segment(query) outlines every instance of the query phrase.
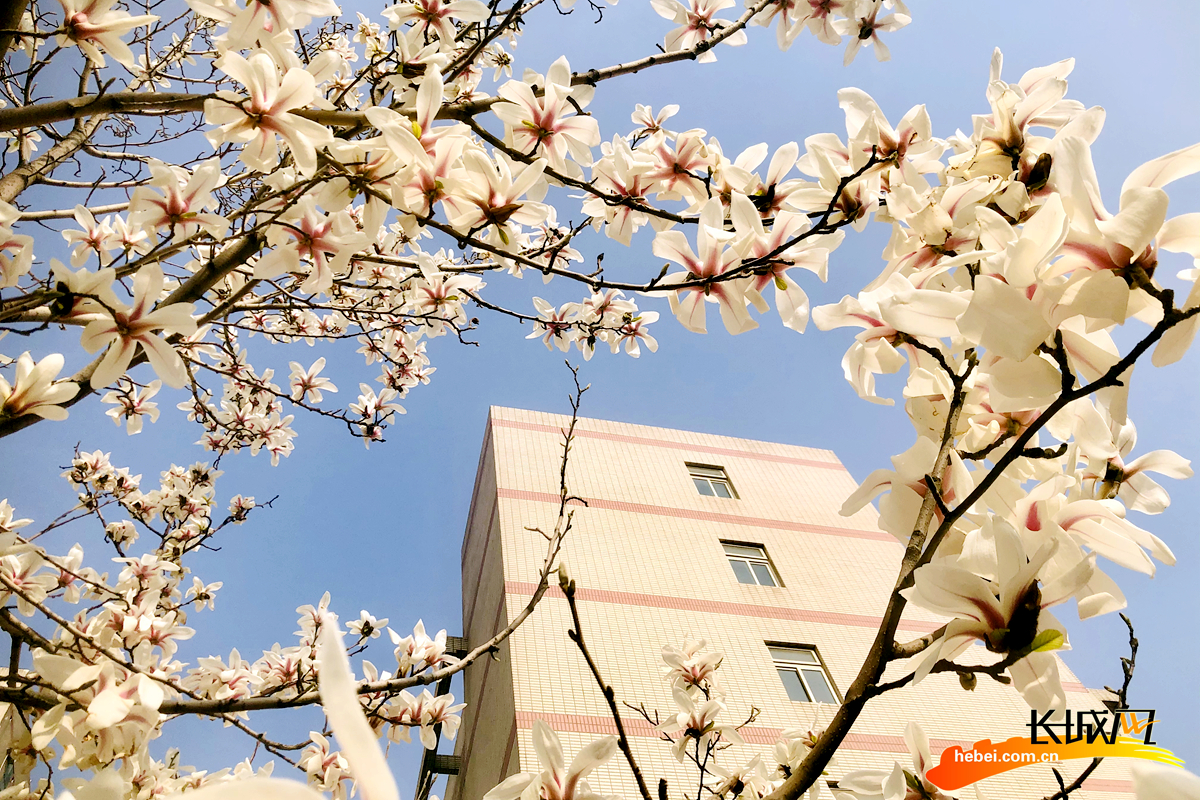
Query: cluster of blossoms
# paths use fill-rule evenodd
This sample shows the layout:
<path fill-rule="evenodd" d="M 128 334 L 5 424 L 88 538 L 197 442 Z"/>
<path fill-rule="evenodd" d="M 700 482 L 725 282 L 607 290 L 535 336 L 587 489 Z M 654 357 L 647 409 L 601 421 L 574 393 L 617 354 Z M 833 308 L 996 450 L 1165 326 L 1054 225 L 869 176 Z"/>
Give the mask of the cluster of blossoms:
<path fill-rule="evenodd" d="M 891 52 L 879 37 L 880 32 L 892 32 L 908 24 L 912 19 L 902 0 L 787 0 L 787 2 L 747 2 L 750 25 L 767 27 L 775 24 L 779 48 L 786 51 L 801 33 L 807 30 L 820 42 L 835 46 L 841 45 L 843 35 L 849 38 L 843 64 L 850 64 L 864 45 L 872 46 L 879 61 L 889 60 Z M 728 21 L 715 17 L 716 13 L 734 5 L 734 0 L 690 0 L 686 5 L 678 0 L 653 0 L 653 7 L 658 14 L 681 25 L 668 33 L 664 47 L 669 53 L 703 46 L 698 61 L 709 62 L 717 60 L 710 48 L 717 42 L 733 46 L 744 45 L 748 40 L 745 32 Z"/>
<path fill-rule="evenodd" d="M 454 740 L 461 720 L 459 713 L 466 705 L 454 703 L 453 694 L 432 694 L 426 689 L 416 696 L 406 690 L 394 691 L 382 690 L 358 694 L 358 700 L 374 734 L 395 742 L 410 742 L 412 728 L 418 729 L 420 742 L 427 748 L 437 748 L 438 730 L 449 739 Z M 396 673 L 382 672 L 369 660 L 362 660 L 364 678 L 371 684 L 384 683 L 393 678 L 406 678 L 442 668 L 455 660 L 446 654 L 446 631 L 442 630 L 432 639 L 426 634 L 423 623 L 419 620 L 410 636 L 402 637 L 392 629 L 386 628 L 395 647 Z M 334 750 L 327 737 L 315 731 L 310 733 L 311 743 L 304 751 L 297 765 L 307 773 L 309 784 L 341 800 L 348 796 L 349 785 L 356 777 L 351 770 L 346 756 Z M 316 645 L 323 623 L 337 621 L 326 609 L 329 597 L 327 593 L 317 608 L 306 606 L 301 608 L 302 643 L 295 653 L 282 652 L 264 653 L 264 658 L 278 662 L 282 659 L 297 658 L 297 672 L 305 669 L 299 659 L 307 659 L 310 668 L 316 656 Z M 364 610 L 358 621 L 349 623 L 348 628 L 359 637 L 356 647 L 378 636 L 387 619 L 377 620 Z"/>
<path fill-rule="evenodd" d="M 22 214 L 0 198 L 0 287 L 16 287 L 22 299 L 0 322 L 81 325 L 83 349 L 101 357 L 69 379 L 56 379 L 66 361 L 24 355 L 16 383 L 4 383 L 0 419 L 59 418 L 84 392 L 108 387 L 113 419 L 135 433 L 157 414 L 152 381 L 141 394 L 125 373 L 146 360 L 164 385 L 192 388 L 181 407 L 205 428 L 203 444 L 215 452 L 268 450 L 275 462 L 293 448 L 288 403 L 340 420 L 369 444 L 404 410 L 394 402 L 431 375 L 423 339 L 473 329 L 468 304 L 485 306 L 481 273 L 501 269 L 519 277 L 526 268 L 580 280 L 570 264 L 584 260 L 572 241 L 588 223 L 624 245 L 645 224 L 660 232 L 654 249 L 687 269 L 660 282 L 690 284 L 668 296 L 687 328 L 704 330 L 703 301 L 719 302 L 730 330 L 753 328 L 743 301 L 763 312 L 771 285 L 785 324 L 801 331 L 809 318 L 807 298 L 787 272 L 795 265 L 822 275 L 838 236 L 808 239 L 805 214 L 831 198 L 783 178 L 797 160 L 795 144 L 779 149 L 765 178 L 752 171 L 766 154 L 761 145 L 730 161 L 702 129 L 676 134 L 661 127 L 674 109 L 656 115 L 639 105 L 633 131 L 603 144 L 598 122 L 585 112 L 595 88 L 574 75 L 566 59 L 499 85 L 493 98 L 479 91 L 485 64 L 511 75 L 511 57 L 497 36 L 463 38 L 491 13 L 476 0 L 402 2 L 384 10 L 385 26 L 360 16 L 356 28 L 327 19 L 341 12 L 326 0 L 275 4 L 190 1 L 194 14 L 180 32 L 151 15 L 133 16 L 104 0 L 63 0 L 59 44 L 76 47 L 98 68 L 109 55 L 130 72 L 128 92 L 168 86 L 203 57 L 220 70 L 220 89 L 203 100 L 205 134 L 219 155 L 184 166 L 139 156 L 127 201 L 103 217 L 81 204 L 64 235 L 72 269 L 56 264 L 51 277 L 34 274 L 33 237 L 13 232 Z M 817 4 L 758 2 L 736 21 L 715 16 L 732 3 L 671 1 L 654 8 L 682 25 L 665 36 L 666 52 L 711 61 L 714 44 L 744 44 L 747 25 L 776 26 L 784 49 L 805 29 L 830 45 L 850 36 L 849 58 L 866 41 L 887 55 L 876 34 L 907 24 L 908 12 L 898 0 L 839 0 Z M 367 388 L 342 410 L 317 408 L 323 396 L 302 381 L 289 392 L 270 382 L 272 369 L 255 369 L 237 335 L 242 331 L 274 343 L 358 338 L 368 365 L 379 362 L 381 390 Z M 555 306 L 535 298 L 536 316 L 498 309 L 535 325 L 535 335 L 565 350 L 573 343 L 589 358 L 599 342 L 634 356 L 657 346 L 647 327 L 658 318 L 619 290 L 585 279 L 592 287 L 584 301 Z M 585 225 L 564 228 L 545 196 L 563 188 L 584 190 Z M 732 212 L 737 236 L 702 234 L 697 256 L 673 227 L 681 222 L 709 231 Z M 22 20 L 20 45 L 32 60 L 48 15 L 35 9 Z M 467 251 L 428 250 L 420 240 L 446 233 Z M 135 60 L 127 38 L 148 45 L 170 30 L 171 40 Z M 292 47 L 294 36 L 322 19 L 310 51 Z M 491 113 L 504 125 L 504 137 L 494 137 L 473 120 Z M 708 282 L 742 263 L 753 262 L 738 281 Z M 656 202 L 684 201 L 683 215 L 654 208 Z M 223 382 L 220 393 L 205 387 L 206 376 Z"/>
<path fill-rule="evenodd" d="M 862 678 L 869 685 L 900 651 L 909 683 L 962 667 L 953 660 L 976 641 L 1001 660 L 989 667 L 1041 711 L 1065 706 L 1054 650 L 1067 646 L 1065 630 L 1046 608 L 1074 598 L 1083 618 L 1125 606 L 1107 562 L 1147 574 L 1175 559 L 1167 545 L 1127 517 L 1162 512 L 1170 498 L 1149 473 L 1187 478 L 1190 463 L 1167 450 L 1139 454 L 1127 410 L 1130 372 L 1143 353 L 1158 367 L 1180 360 L 1200 327 L 1200 214 L 1168 215 L 1168 184 L 1200 171 L 1200 144 L 1148 162 L 1126 178 L 1116 213 L 1104 207 L 1090 152 L 1105 115 L 1066 97 L 1069 60 L 1004 81 L 998 52 L 972 131 L 938 139 L 922 105 L 892 124 L 864 91 L 841 91 L 847 131 L 729 154 L 705 129 L 667 130 L 679 107 L 634 107 L 631 131 L 605 133 L 588 109 L 601 82 L 672 60 L 714 61 L 716 47 L 747 43 L 749 28 L 773 26 L 784 50 L 804 31 L 855 56 L 865 44 L 886 59 L 882 35 L 910 22 L 901 0 L 751 0 L 737 18 L 720 18 L 733 0 L 654 0 L 653 8 L 676 26 L 646 59 L 575 73 L 565 57 L 512 80 L 511 52 L 529 4 L 516 0 L 509 12 L 474 0 L 405 0 L 348 25 L 330 0 L 189 0 L 191 12 L 166 21 L 121 10 L 113 0 L 33 0 L 16 30 L 5 33 L 0 126 L 19 162 L 0 183 L 0 324 L 40 347 L 49 328 L 80 328 L 78 365 L 62 378 L 69 354 L 0 356 L 0 436 L 67 415 L 69 406 L 96 391 L 131 435 L 157 419 L 164 386 L 177 390 L 211 452 L 266 451 L 274 464 L 294 449 L 294 408 L 337 421 L 366 443 L 382 439 L 410 389 L 430 381 L 429 339 L 475 331 L 477 307 L 527 322 L 550 349 L 656 351 L 641 298 L 664 300 L 685 329 L 705 333 L 710 303 L 730 333 L 749 332 L 773 305 L 786 328 L 860 328 L 843 361 L 846 378 L 865 401 L 883 404 L 876 377 L 908 370 L 901 394 L 918 440 L 846 500 L 847 515 L 879 497 L 881 526 L 921 556 L 885 612 L 897 620 L 908 602 L 950 619 L 940 635 L 888 648 Z M 151 491 L 99 452 L 77 455 L 66 475 L 79 497 L 75 515 L 98 521 L 120 567 L 115 580 L 84 565 L 81 545 L 57 557 L 17 532 L 29 524 L 0 502 L 0 596 L 51 632 L 5 627 L 34 651 L 31 668 L 7 677 L 31 702 L 5 709 L 4 744 L 16 765 L 4 797 L 22 800 L 51 790 L 36 764 L 95 772 L 107 796 L 149 798 L 237 778 L 252 793 L 250 764 L 210 775 L 151 758 L 148 745 L 172 714 L 210 714 L 243 728 L 246 709 L 322 700 L 341 751 L 320 731 L 296 747 L 311 785 L 344 798 L 352 778 L 372 800 L 396 797 L 377 742 L 454 736 L 460 708 L 451 696 L 407 692 L 454 667 L 443 635 L 391 633 L 396 667 L 362 663 L 368 685 L 356 687 L 326 599 L 302 609 L 298 645 L 272 648 L 251 664 L 236 651 L 187 666 L 177 657 L 190 611 L 210 607 L 220 584 L 191 579 L 183 559 L 257 506 L 239 494 L 221 512 L 210 466 L 171 467 Z M 697 641 L 663 653 L 678 710 L 657 726 L 680 757 L 721 780 L 718 793 L 799 794 L 820 739 L 847 732 L 790 731 L 776 747 L 773 770 L 760 757 L 733 771 L 713 760 L 721 744 L 741 741 L 713 677 L 722 660 Z M 799 279 L 824 281 L 833 249 L 873 219 L 891 227 L 883 271 L 856 296 L 813 309 Z M 558 738 L 541 722 L 533 730 L 544 771 L 511 777 L 489 797 L 568 800 L 617 745 L 602 738 L 566 766 Z M 925 779 L 929 744 L 910 727 L 913 770 L 849 774 L 838 790 L 858 798 L 939 797 Z M 286 383 L 260 364 L 269 345 L 337 347 L 345 338 L 378 373 L 354 395 L 327 357 L 291 359 Z M 582 267 L 585 236 L 630 245 L 638 236 L 667 267 L 626 282 Z M 530 272 L 584 289 L 563 305 L 533 297 L 533 314 L 498 306 L 484 290 Z M 28 210 L 17 198 L 35 182 L 82 187 L 50 176 L 62 164 L 79 163 L 98 194 L 72 209 Z M 79 57 L 79 98 L 34 103 L 36 75 Z M 59 260 L 35 251 L 34 224 L 65 219 Z M 365 612 L 350 626 L 364 649 L 387 624 Z M 171 118 L 135 153 L 133 119 Z M 1169 253 L 1183 254 L 1180 298 L 1162 282 Z M 1128 321 L 1149 331 L 1123 355 L 1112 332 Z M 204 156 L 181 160 L 172 149 L 203 135 Z M 564 197 L 578 202 L 579 222 L 559 223 Z M 55 143 L 37 156 L 42 131 Z M 133 379 L 144 362 L 155 379 Z"/>
<path fill-rule="evenodd" d="M 548 350 L 559 349 L 566 353 L 574 342 L 587 361 L 594 354 L 597 341 L 606 342 L 614 354 L 624 346 L 625 352 L 636 358 L 640 355 L 643 343 L 651 352 L 657 351 L 658 343 L 644 326 L 657 321 L 659 313 L 651 311 L 638 311 L 634 303 L 624 299 L 620 290 L 608 290 L 602 293 L 598 292 L 580 303 L 569 302 L 557 308 L 541 298 L 535 297 L 534 304 L 539 316 L 535 323 L 535 329 L 527 338 L 541 338 Z"/>
<path fill-rule="evenodd" d="M 1179 309 L 1154 277 L 1164 250 L 1200 257 L 1194 233 L 1195 214 L 1168 219 L 1165 185 L 1200 168 L 1200 145 L 1167 155 L 1134 170 L 1123 186 L 1120 212 L 1112 214 L 1101 205 L 1089 148 L 1099 132 L 1104 113 L 1064 98 L 1070 60 L 1031 71 L 1014 83 L 1004 82 L 997 52 L 988 89 L 990 113 L 976 117 L 973 131 L 932 148 L 923 109 L 913 109 L 895 129 L 862 93 L 843 91 L 849 141 L 826 140 L 827 153 L 847 160 L 888 157 L 871 178 L 888 186 L 886 216 L 894 226 L 884 271 L 859 295 L 813 311 L 817 326 L 862 328 L 843 361 L 847 378 L 863 398 L 877 402 L 874 378 L 908 365 L 905 407 L 919 437 L 913 447 L 867 478 L 842 509 L 849 515 L 880 494 L 880 527 L 908 543 L 923 504 L 933 515 L 928 548 L 906 600 L 952 619 L 944 635 L 929 647 L 914 671 L 914 683 L 976 641 L 1006 657 L 1013 684 L 1035 709 L 1062 709 L 1066 701 L 1051 650 L 1065 646 L 1065 630 L 1044 608 L 1075 598 L 1082 618 L 1124 608 L 1125 598 L 1098 558 L 1153 576 L 1156 561 L 1171 564 L 1175 559 L 1164 542 L 1126 519 L 1128 509 L 1157 514 L 1170 501 L 1147 471 L 1180 478 L 1192 475 L 1186 459 L 1160 450 L 1126 463 L 1135 438 L 1127 413 L 1129 356 L 1122 357 L 1110 331 L 1130 319 L 1149 325 L 1155 365 L 1177 361 L 1190 342 L 1196 319 L 1193 302 Z M 933 160 L 943 147 L 953 148 L 947 164 Z M 1048 128 L 1053 136 L 1034 135 L 1034 127 Z"/>
<path fill-rule="evenodd" d="M 6 499 L 0 503 L 0 602 L 26 617 L 44 617 L 57 621 L 53 634 L 42 635 L 9 617 L 10 624 L 28 631 L 32 667 L 20 672 L 20 681 L 41 701 L 19 722 L 15 705 L 5 704 L 10 724 L 0 725 L 0 746 L 13 755 L 14 771 L 8 785 L 22 798 L 50 791 L 48 782 L 32 777 L 37 766 L 107 773 L 119 797 L 147 798 L 255 775 L 248 762 L 213 774 L 179 766 L 177 751 L 158 762 L 148 749 L 172 715 L 194 713 L 187 703 L 198 703 L 199 712 L 223 716 L 231 723 L 247 716 L 229 703 L 266 697 L 285 704 L 315 693 L 319 677 L 318 641 L 324 628 L 336 625 L 328 592 L 316 606 L 299 607 L 298 644 L 288 647 L 274 646 L 251 664 L 234 649 L 227 658 L 200 657 L 191 668 L 179 658 L 179 644 L 193 637 L 188 613 L 212 608 L 222 582 L 206 583 L 184 566 L 185 557 L 212 540 L 225 526 L 242 524 L 256 506 L 254 497 L 233 496 L 222 514 L 215 500 L 215 481 L 222 473 L 202 463 L 162 471 L 157 487 L 146 489 L 141 476 L 114 466 L 105 452 L 79 453 L 63 475 L 77 493 L 77 507 L 32 537 L 21 535 L 33 520 L 18 518 Z M 411 693 L 385 686 L 393 678 L 413 679 L 457 663 L 447 652 L 445 630 L 430 638 L 421 622 L 405 637 L 365 611 L 348 628 L 358 636 L 352 645 L 359 653 L 385 629 L 394 644 L 395 672 L 381 672 L 367 660 L 362 663 L 368 680 L 383 687 L 358 698 L 374 729 L 397 741 L 408 741 L 415 727 L 424 746 L 436 746 L 435 729 L 453 740 L 462 708 L 450 694 Z M 115 553 L 116 577 L 84 564 L 85 550 L 77 543 L 64 555 L 53 555 L 32 541 L 82 518 L 97 524 Z M 314 783 L 345 798 L 350 777 L 324 737 L 315 731 L 299 763 Z M 270 763 L 257 774 L 271 773 Z"/>
<path fill-rule="evenodd" d="M 721 741 L 739 744 L 744 743 L 736 726 L 717 722 L 716 717 L 726 710 L 723 693 L 718 688 L 714 679 L 724 655 L 718 652 L 705 652 L 706 640 L 688 640 L 680 650 L 669 645 L 663 647 L 662 656 L 665 665 L 664 676 L 672 685 L 672 695 L 678 710 L 657 726 L 657 730 L 673 740 L 673 752 L 681 763 L 691 754 L 703 772 L 706 763 L 716 751 Z"/>
<path fill-rule="evenodd" d="M 94 519 L 115 551 L 116 576 L 84 565 L 85 550 L 77 543 L 63 556 L 51 554 L 31 540 L 58 528 L 67 515 L 28 539 L 21 533 L 33 520 L 15 518 L 7 501 L 0 502 L 0 528 L 4 549 L 0 561 L 0 596 L 24 616 L 54 617 L 59 623 L 48 636 L 30 630 L 32 661 L 30 669 L 21 671 L 21 681 L 44 698 L 44 705 L 17 724 L 3 726 L 4 748 L 16 756 L 10 787 L 35 794 L 49 789 L 46 780 L 32 781 L 32 772 L 39 763 L 58 769 L 101 770 L 111 766 L 113 778 L 138 797 L 193 784 L 199 777 L 179 769 L 174 756 L 158 762 L 147 750 L 166 718 L 159 710 L 185 666 L 176 657 L 179 645 L 194 633 L 187 625 L 189 609 L 211 608 L 221 582 L 206 584 L 181 565 L 181 558 L 227 524 L 240 522 L 234 508 L 224 522 L 213 523 L 213 481 L 220 474 L 199 463 L 189 468 L 173 467 L 162 474 L 157 488 L 143 490 L 142 477 L 112 465 L 106 453 L 78 453 L 64 475 L 79 496 L 75 516 Z M 247 763 L 204 778 L 219 780 L 253 774 Z M 140 534 L 154 545 L 135 556 L 131 551 Z M 253 499 L 234 498 L 239 508 L 253 507 Z M 56 605 L 77 608 L 61 615 L 52 610 Z"/>

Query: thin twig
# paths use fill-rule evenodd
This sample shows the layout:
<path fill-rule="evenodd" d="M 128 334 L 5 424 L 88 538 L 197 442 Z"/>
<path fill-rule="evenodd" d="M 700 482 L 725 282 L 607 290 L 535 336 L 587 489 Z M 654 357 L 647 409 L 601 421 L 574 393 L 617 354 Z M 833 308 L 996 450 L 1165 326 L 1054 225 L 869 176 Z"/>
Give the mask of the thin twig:
<path fill-rule="evenodd" d="M 1121 659 L 1123 678 L 1122 687 L 1117 691 L 1113 693 L 1117 695 L 1117 711 L 1128 708 L 1128 692 L 1133 677 L 1139 643 L 1134 634 L 1134 630 L 1131 620 L 1123 612 L 1118 615 L 1126 625 L 1129 633 L 1130 657 Z M 1055 774 L 1060 786 L 1060 791 L 1046 797 L 1042 800 L 1066 800 L 1072 792 L 1080 789 L 1088 777 L 1100 766 L 1104 758 L 1094 758 L 1081 772 L 1071 784 L 1064 786 L 1062 779 L 1055 769 Z"/>
<path fill-rule="evenodd" d="M 618 746 L 624 756 L 635 778 L 642 800 L 652 800 L 640 768 L 633 754 L 615 698 L 615 693 L 612 687 L 606 683 L 599 671 L 598 667 L 584 640 L 580 618 L 575 597 L 576 587 L 574 580 L 565 577 L 560 580 L 560 584 L 569 606 L 574 628 L 568 631 L 568 637 L 575 643 L 582 654 L 609 707 L 610 713 L 616 726 L 618 737 Z"/>

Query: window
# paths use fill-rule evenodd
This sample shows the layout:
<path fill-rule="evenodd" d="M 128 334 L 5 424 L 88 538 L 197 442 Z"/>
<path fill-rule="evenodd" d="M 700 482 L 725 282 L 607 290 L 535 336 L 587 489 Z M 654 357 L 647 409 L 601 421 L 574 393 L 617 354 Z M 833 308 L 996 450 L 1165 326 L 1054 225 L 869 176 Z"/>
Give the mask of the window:
<path fill-rule="evenodd" d="M 791 701 L 838 704 L 832 684 L 815 649 L 810 647 L 788 647 L 768 645 L 768 649 L 781 680 Z"/>
<path fill-rule="evenodd" d="M 762 545 L 747 545 L 722 542 L 723 547 L 735 575 L 740 583 L 767 586 L 778 586 L 780 583 Z"/>
<path fill-rule="evenodd" d="M 710 466 L 694 464 L 686 464 L 697 491 L 704 496 L 712 496 L 724 498 L 736 498 L 737 496 L 723 468 L 718 466 Z"/>

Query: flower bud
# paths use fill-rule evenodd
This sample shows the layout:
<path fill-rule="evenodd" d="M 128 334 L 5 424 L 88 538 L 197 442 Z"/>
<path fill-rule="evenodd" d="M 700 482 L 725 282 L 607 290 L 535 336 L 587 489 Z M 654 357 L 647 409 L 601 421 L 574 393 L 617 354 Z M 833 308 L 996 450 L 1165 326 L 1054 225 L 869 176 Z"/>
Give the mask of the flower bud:
<path fill-rule="evenodd" d="M 561 561 L 557 569 L 559 588 L 566 594 L 573 593 L 575 588 L 574 581 L 570 576 L 565 562 Z"/>

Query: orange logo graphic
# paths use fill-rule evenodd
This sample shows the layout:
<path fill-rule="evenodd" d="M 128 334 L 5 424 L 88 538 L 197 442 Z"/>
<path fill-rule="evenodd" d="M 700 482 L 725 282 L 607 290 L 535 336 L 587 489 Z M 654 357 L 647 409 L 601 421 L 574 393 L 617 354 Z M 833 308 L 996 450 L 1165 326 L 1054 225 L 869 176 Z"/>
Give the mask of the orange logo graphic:
<path fill-rule="evenodd" d="M 938 764 L 926 773 L 926 777 L 943 791 L 953 791 L 987 778 L 1025 766 L 1085 758 L 1114 757 L 1146 759 L 1181 767 L 1184 762 L 1169 750 L 1154 744 L 1152 734 L 1156 720 L 1153 711 L 1126 710 L 1109 712 L 1090 711 L 1067 713 L 1062 721 L 1050 721 L 1050 715 L 1031 712 L 1030 737 L 1015 736 L 998 743 L 982 740 L 967 748 L 952 746 L 942 752 Z"/>

